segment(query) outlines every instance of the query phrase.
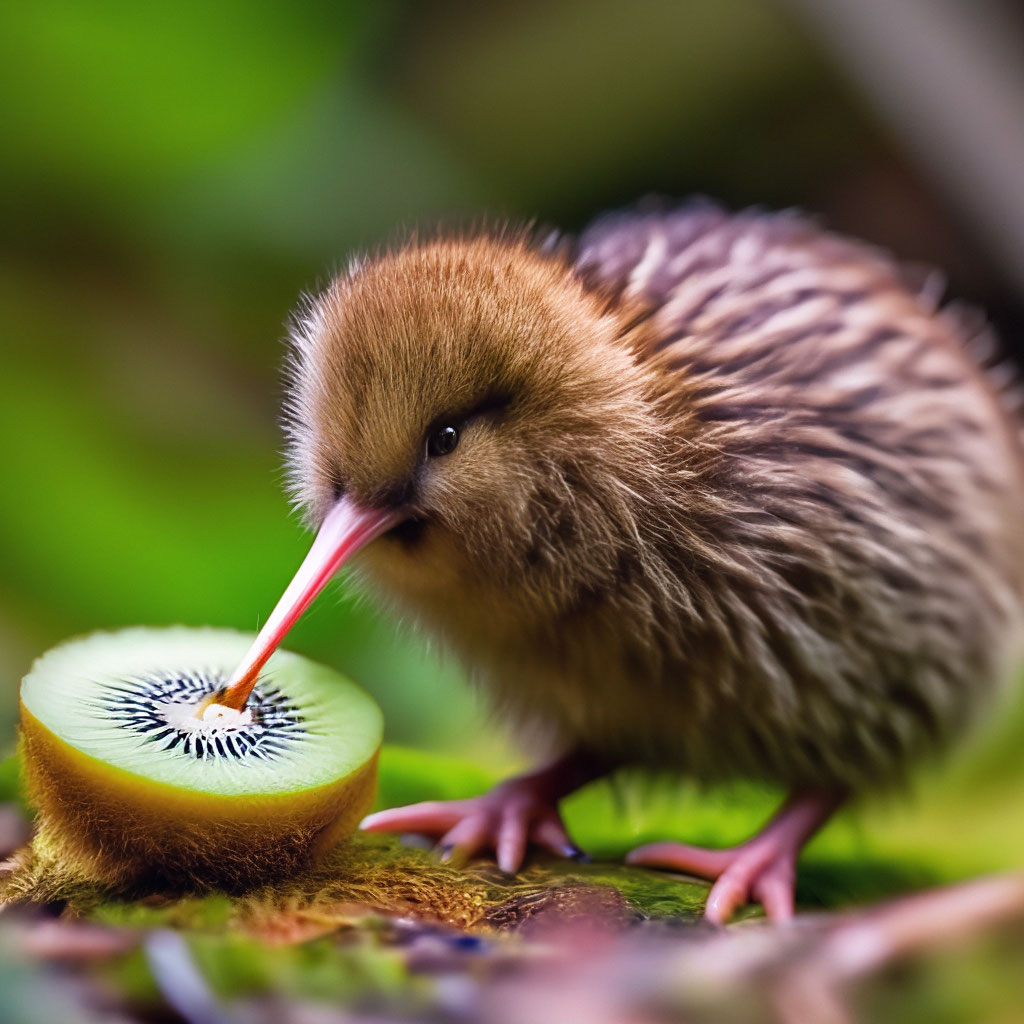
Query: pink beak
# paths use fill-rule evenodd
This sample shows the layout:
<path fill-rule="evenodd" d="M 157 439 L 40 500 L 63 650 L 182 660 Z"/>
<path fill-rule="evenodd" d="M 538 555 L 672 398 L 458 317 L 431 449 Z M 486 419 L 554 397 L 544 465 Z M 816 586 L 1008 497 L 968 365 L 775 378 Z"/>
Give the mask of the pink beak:
<path fill-rule="evenodd" d="M 401 521 L 402 512 L 363 507 L 349 497 L 343 497 L 333 506 L 325 518 L 307 555 L 241 663 L 232 675 L 225 690 L 216 700 L 217 704 L 238 710 L 243 708 L 262 668 L 303 612 L 353 553 Z"/>

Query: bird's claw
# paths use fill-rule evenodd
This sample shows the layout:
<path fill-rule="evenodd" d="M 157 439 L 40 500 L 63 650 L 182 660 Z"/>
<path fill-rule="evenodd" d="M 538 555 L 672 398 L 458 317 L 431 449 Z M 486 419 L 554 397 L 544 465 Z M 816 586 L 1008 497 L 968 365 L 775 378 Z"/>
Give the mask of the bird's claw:
<path fill-rule="evenodd" d="M 627 864 L 666 868 L 714 880 L 705 905 L 705 919 L 714 924 L 725 924 L 742 905 L 749 903 L 761 903 L 769 919 L 778 922 L 792 918 L 794 911 L 797 850 L 787 846 L 781 846 L 759 836 L 741 846 L 725 850 L 709 850 L 678 843 L 657 843 L 638 848 L 626 856 Z"/>
<path fill-rule="evenodd" d="M 712 924 L 724 924 L 744 902 L 762 903 L 769 920 L 786 921 L 794 914 L 796 865 L 800 851 L 809 839 L 844 801 L 846 795 L 837 792 L 805 790 L 794 792 L 769 823 L 749 841 L 730 849 L 712 850 L 671 842 L 651 844 L 632 851 L 625 860 L 630 864 L 667 868 L 697 875 L 714 881 L 706 903 L 705 916 Z"/>
<path fill-rule="evenodd" d="M 530 784 L 529 779 L 507 781 L 481 797 L 449 802 L 427 802 L 375 813 L 365 819 L 360 827 L 369 831 L 422 833 L 437 839 L 442 860 L 463 863 L 480 853 L 492 851 L 501 870 L 512 875 L 520 869 L 530 845 L 541 847 L 559 856 L 580 860 L 586 856 L 570 838 L 555 804 Z"/>

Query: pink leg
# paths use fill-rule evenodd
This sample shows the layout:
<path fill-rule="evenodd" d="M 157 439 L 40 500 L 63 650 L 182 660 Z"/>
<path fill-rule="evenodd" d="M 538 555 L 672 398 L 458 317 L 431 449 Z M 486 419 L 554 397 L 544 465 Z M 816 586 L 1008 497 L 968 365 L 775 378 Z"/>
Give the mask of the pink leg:
<path fill-rule="evenodd" d="M 608 771 L 609 767 L 585 752 L 573 752 L 539 771 L 507 780 L 480 797 L 450 802 L 427 802 L 379 812 L 364 819 L 361 827 L 368 831 L 415 832 L 438 837 L 443 859 L 467 859 L 482 851 L 494 850 L 499 868 L 511 874 L 518 870 L 531 843 L 558 855 L 578 859 L 584 855 L 569 837 L 556 806 L 560 799 Z"/>
<path fill-rule="evenodd" d="M 711 923 L 724 924 L 743 903 L 756 901 L 762 904 L 769 918 L 778 921 L 793 917 L 796 862 L 802 847 L 826 821 L 844 800 L 837 793 L 794 792 L 765 828 L 741 846 L 722 850 L 710 850 L 672 842 L 655 843 L 634 850 L 625 858 L 629 864 L 669 868 L 716 880 L 706 902 L 705 916 Z"/>

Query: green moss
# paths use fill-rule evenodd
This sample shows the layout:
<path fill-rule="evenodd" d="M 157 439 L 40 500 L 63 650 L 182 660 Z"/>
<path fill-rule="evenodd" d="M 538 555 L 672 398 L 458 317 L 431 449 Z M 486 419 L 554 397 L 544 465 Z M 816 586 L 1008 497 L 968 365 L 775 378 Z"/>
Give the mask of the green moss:
<path fill-rule="evenodd" d="M 544 909 L 557 905 L 567 915 L 580 900 L 595 905 L 595 912 L 613 913 L 610 902 L 594 898 L 594 887 L 615 889 L 623 902 L 618 913 L 689 919 L 700 912 L 706 885 L 608 863 L 581 866 L 540 860 L 511 882 L 486 862 L 474 863 L 465 872 L 438 864 L 432 856 L 388 839 L 360 835 L 334 853 L 321 868 L 230 902 L 225 896 L 191 900 L 141 893 L 115 893 L 83 881 L 44 833 L 36 838 L 31 855 L 3 886 L 7 898 L 69 903 L 87 914 L 100 907 L 123 923 L 168 924 L 199 929 L 220 927 L 227 919 L 242 927 L 247 916 L 260 928 L 285 934 L 317 933 L 316 921 L 335 922 L 356 905 L 386 914 L 415 914 L 469 928 L 514 927 L 522 923 L 528 907 Z M 722 847 L 747 837 L 770 815 L 778 794 L 749 786 L 709 793 L 677 780 L 645 779 L 628 775 L 587 787 L 564 803 L 569 830 L 587 851 L 602 861 L 617 861 L 625 851 L 646 841 L 675 838 Z M 816 839 L 800 866 L 797 898 L 805 906 L 845 907 L 936 884 L 958 876 L 946 859 L 899 849 L 887 850 L 869 837 L 857 815 L 846 815 Z M 427 799 L 455 799 L 483 793 L 495 780 L 487 772 L 459 760 L 390 745 L 382 750 L 377 806 L 391 806 Z M 12 758 L 0 763 L 0 785 L 17 792 L 17 761 Z"/>
<path fill-rule="evenodd" d="M 517 927 L 541 913 L 564 917 L 584 913 L 606 917 L 615 924 L 646 917 L 698 918 L 707 885 L 614 864 L 576 865 L 557 860 L 540 860 L 512 879 L 485 861 L 460 869 L 439 862 L 431 853 L 402 845 L 395 837 L 359 833 L 337 849 L 317 868 L 234 899 L 218 894 L 180 899 L 171 894 L 120 892 L 75 877 L 46 836 L 41 834 L 0 888 L 0 900 L 63 903 L 70 911 L 114 924 L 146 928 L 170 926 L 196 931 L 250 933 L 272 941 L 286 942 L 337 928 L 361 913 L 416 916 L 466 930 L 498 931 Z"/>
<path fill-rule="evenodd" d="M 335 928 L 359 912 L 412 915 L 467 929 L 497 930 L 514 928 L 539 914 L 597 913 L 620 920 L 649 916 L 697 917 L 700 912 L 707 886 L 613 864 L 576 865 L 554 860 L 537 860 L 518 876 L 510 879 L 488 862 L 476 862 L 463 869 L 440 863 L 431 853 L 405 846 L 393 837 L 359 833 L 313 869 L 234 899 L 216 893 L 202 897 L 113 889 L 87 879 L 43 828 L 0 886 L 0 899 L 66 904 L 73 913 L 94 916 L 107 923 L 144 928 L 169 926 L 202 932 L 247 932 L 282 942 Z M 382 754 L 378 803 L 386 806 L 415 800 L 459 798 L 479 793 L 493 781 L 487 773 L 452 759 L 389 746 Z M 608 815 L 606 790 L 596 790 L 596 818 Z M 0 766 L 11 778 L 17 775 L 13 759 Z"/>
<path fill-rule="evenodd" d="M 633 916 L 669 917 L 688 921 L 700 915 L 707 885 L 612 863 L 579 865 L 537 860 L 515 879 L 508 879 L 487 862 L 476 862 L 464 870 L 440 864 L 431 854 L 404 846 L 392 838 L 359 834 L 315 869 L 233 900 L 219 894 L 200 899 L 114 891 L 83 880 L 44 831 L 2 888 L 6 899 L 67 903 L 78 913 L 97 914 L 114 923 L 153 927 L 165 925 L 203 931 L 250 931 L 281 940 L 322 933 L 351 918 L 354 906 L 380 914 L 411 914 L 469 929 L 515 929 L 538 913 L 574 914 L 582 911 L 626 920 Z M 673 836 L 721 846 L 745 837 L 770 813 L 774 794 L 758 791 L 712 796 L 673 780 L 672 784 L 628 778 L 588 787 L 565 804 L 570 829 L 587 851 L 609 862 L 639 843 Z M 849 825 L 835 828 L 819 840 L 800 869 L 798 898 L 807 906 L 846 906 L 942 881 L 922 860 L 873 856 Z M 488 773 L 458 760 L 396 747 L 386 747 L 381 756 L 378 807 L 426 799 L 454 799 L 481 793 L 494 781 Z M 0 781 L 16 779 L 16 761 L 0 764 Z"/>

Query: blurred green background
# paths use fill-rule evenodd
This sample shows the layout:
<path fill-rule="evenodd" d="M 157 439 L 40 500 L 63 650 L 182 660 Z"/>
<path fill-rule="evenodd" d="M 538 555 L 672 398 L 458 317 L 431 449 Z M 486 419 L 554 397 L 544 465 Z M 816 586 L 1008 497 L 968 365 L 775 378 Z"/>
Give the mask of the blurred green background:
<path fill-rule="evenodd" d="M 328 3 L 182 0 L 173 5 L 52 0 L 4 7 L 0 29 L 0 738 L 13 741 L 16 685 L 34 656 L 67 635 L 136 623 L 219 624 L 254 630 L 270 609 L 310 541 L 283 498 L 278 425 L 283 324 L 299 293 L 323 283 L 351 252 L 384 243 L 404 225 L 470 218 L 486 212 L 578 229 L 592 214 L 650 193 L 714 195 L 731 205 L 800 206 L 823 215 L 829 224 L 948 270 L 954 292 L 987 306 L 1012 347 L 1022 321 L 1019 268 L 993 220 L 980 205 L 1001 201 L 997 188 L 959 173 L 972 155 L 1003 167 L 1016 151 L 1009 134 L 968 152 L 952 130 L 921 132 L 956 112 L 941 100 L 910 117 L 886 99 L 887 56 L 801 4 L 761 0 L 440 2 Z M 438 662 L 338 586 L 295 628 L 289 646 L 341 667 L 375 693 L 384 707 L 390 740 L 460 754 L 497 771 L 519 755 L 464 687 L 457 666 Z M 975 792 L 1021 793 L 1020 728 L 1010 725 L 962 770 L 964 805 L 982 814 Z M 932 94 L 920 33 L 911 33 L 906 63 Z M 1003 6 L 934 5 L 972 18 L 974 37 Z M 992 87 L 999 102 L 1014 100 L 1010 71 Z M 875 6 L 826 3 L 840 17 Z M 1023 820 L 1021 797 L 996 812 Z M 903 29 L 875 21 L 890 43 Z M 1001 68 L 979 42 L 987 74 Z"/>

